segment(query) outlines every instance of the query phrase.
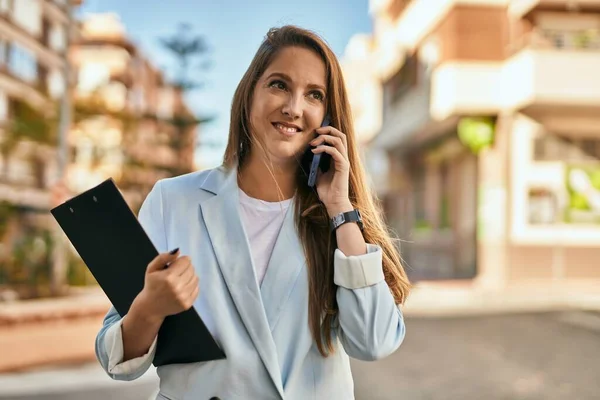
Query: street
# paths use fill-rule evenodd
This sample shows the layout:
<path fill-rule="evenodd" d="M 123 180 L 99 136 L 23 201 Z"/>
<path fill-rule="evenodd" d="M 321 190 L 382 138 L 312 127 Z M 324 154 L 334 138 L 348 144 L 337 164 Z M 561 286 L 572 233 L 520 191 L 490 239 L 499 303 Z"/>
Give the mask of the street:
<path fill-rule="evenodd" d="M 407 318 L 407 335 L 404 343 L 395 354 L 384 360 L 372 363 L 353 361 L 357 400 L 561 400 L 565 399 L 586 400 L 600 399 L 600 313 L 570 311 L 562 312 L 452 318 Z M 153 371 L 135 382 L 113 382 L 95 365 L 85 365 L 70 374 L 58 371 L 40 372 L 20 381 L 10 380 L 0 375 L 0 400 L 103 400 L 108 399 L 131 400 L 146 400 L 155 392 L 156 384 Z M 25 385 L 31 389 L 28 394 L 7 395 L 12 385 L 13 389 Z"/>
<path fill-rule="evenodd" d="M 421 400 L 587 400 L 600 399 L 600 314 L 579 312 L 556 313 L 439 319 L 407 319 L 407 336 L 401 348 L 390 358 L 374 363 L 353 362 L 357 400 L 387 400 L 398 399 Z"/>

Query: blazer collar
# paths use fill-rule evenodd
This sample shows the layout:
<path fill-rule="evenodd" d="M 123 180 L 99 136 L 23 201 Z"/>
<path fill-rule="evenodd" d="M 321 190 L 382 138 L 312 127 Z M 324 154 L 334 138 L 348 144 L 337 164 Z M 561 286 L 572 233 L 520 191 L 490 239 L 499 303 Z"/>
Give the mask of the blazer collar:
<path fill-rule="evenodd" d="M 232 299 L 254 345 L 282 398 L 283 394 L 282 376 L 272 331 L 282 310 L 284 301 L 292 289 L 302 267 L 302 253 L 296 254 L 299 247 L 298 238 L 295 233 L 293 205 L 288 209 L 285 220 L 279 235 L 261 288 L 257 282 L 248 239 L 241 219 L 239 205 L 239 190 L 237 182 L 237 167 L 228 169 L 222 166 L 209 172 L 199 185 L 202 189 L 215 195 L 200 203 L 202 215 L 222 274 Z"/>

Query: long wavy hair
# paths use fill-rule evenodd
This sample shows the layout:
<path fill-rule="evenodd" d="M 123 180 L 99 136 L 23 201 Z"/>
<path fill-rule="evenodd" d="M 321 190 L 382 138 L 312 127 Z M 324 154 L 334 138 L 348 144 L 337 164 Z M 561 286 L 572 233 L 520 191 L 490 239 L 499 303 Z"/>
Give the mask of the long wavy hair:
<path fill-rule="evenodd" d="M 378 245 L 383 249 L 383 268 L 386 281 L 397 304 L 404 303 L 411 286 L 404 270 L 398 250 L 387 230 L 374 195 L 369 189 L 357 147 L 351 113 L 341 68 L 335 55 L 325 42 L 315 33 L 295 26 L 285 26 L 270 29 L 239 84 L 233 97 L 228 142 L 223 161 L 224 166 L 228 168 L 243 167 L 253 146 L 265 147 L 253 134 L 250 124 L 250 116 L 253 92 L 257 82 L 280 51 L 288 47 L 302 47 L 314 51 L 326 65 L 327 99 L 326 106 L 333 126 L 346 134 L 350 167 L 349 195 L 351 203 L 360 211 L 364 221 L 364 237 L 366 242 Z M 295 217 L 296 228 L 303 246 L 307 264 L 309 283 L 309 323 L 311 332 L 321 354 L 325 357 L 334 351 L 331 331 L 337 324 L 338 307 L 336 299 L 336 286 L 334 282 L 333 255 L 337 245 L 335 235 L 330 232 L 329 218 L 325 208 L 315 191 L 308 187 L 304 173 L 299 167 L 295 203 L 297 213 Z"/>

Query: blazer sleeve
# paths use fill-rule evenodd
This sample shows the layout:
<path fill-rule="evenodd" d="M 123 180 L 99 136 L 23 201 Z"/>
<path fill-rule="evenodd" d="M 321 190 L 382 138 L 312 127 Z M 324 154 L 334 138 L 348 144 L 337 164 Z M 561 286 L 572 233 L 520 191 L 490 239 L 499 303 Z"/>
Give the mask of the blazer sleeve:
<path fill-rule="evenodd" d="M 401 344 L 405 335 L 405 326 L 403 316 L 400 308 L 397 304 L 385 280 L 383 272 L 382 251 L 379 246 L 367 244 L 367 253 L 359 256 L 345 256 L 341 250 L 337 249 L 334 256 L 334 282 L 338 287 L 336 295 L 339 309 L 339 338 L 347 354 L 351 357 L 366 361 L 372 361 L 384 358 L 393 353 Z"/>
<path fill-rule="evenodd" d="M 147 354 L 128 361 L 123 362 L 124 349 L 121 329 L 122 318 L 113 306 L 104 318 L 103 324 L 96 338 L 95 345 L 96 356 L 102 367 L 113 380 L 133 380 L 143 375 L 149 368 L 153 361 L 156 348 L 157 337 L 154 341 Z M 160 181 L 158 181 L 147 196 L 139 211 L 138 220 L 159 252 L 168 251 L 163 219 L 163 200 L 161 190 Z"/>

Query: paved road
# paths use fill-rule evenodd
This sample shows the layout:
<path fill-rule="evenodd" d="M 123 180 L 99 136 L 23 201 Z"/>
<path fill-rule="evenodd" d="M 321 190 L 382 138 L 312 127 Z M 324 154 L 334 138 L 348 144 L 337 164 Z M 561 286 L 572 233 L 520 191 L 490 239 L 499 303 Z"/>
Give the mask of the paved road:
<path fill-rule="evenodd" d="M 534 314 L 442 319 L 407 319 L 407 337 L 399 351 L 387 359 L 373 363 L 353 362 L 357 400 L 600 400 L 600 314 L 577 312 Z M 0 379 L 0 400 L 146 400 L 154 392 L 156 381 L 145 376 L 140 382 L 111 382 L 96 365 L 84 366 L 77 377 L 50 371 L 31 378 L 31 384 L 41 385 L 43 380 L 50 381 L 55 388 L 33 396 L 1 396 L 9 381 Z M 66 384 L 78 379 L 87 381 L 86 386 Z M 71 391 L 60 390 L 70 386 Z"/>
<path fill-rule="evenodd" d="M 25 374 L 0 374 L 0 400 L 145 400 L 154 399 L 158 386 L 158 380 L 155 370 L 151 369 L 143 377 L 131 382 L 114 381 L 109 378 L 97 363 L 83 365 L 60 369 L 53 369 L 33 371 Z"/>
<path fill-rule="evenodd" d="M 357 400 L 393 400 L 398 399 L 421 400 L 594 400 L 600 399 L 600 314 L 576 312 L 467 318 L 437 319 L 407 319 L 407 336 L 401 348 L 390 358 L 374 363 L 353 362 Z"/>

